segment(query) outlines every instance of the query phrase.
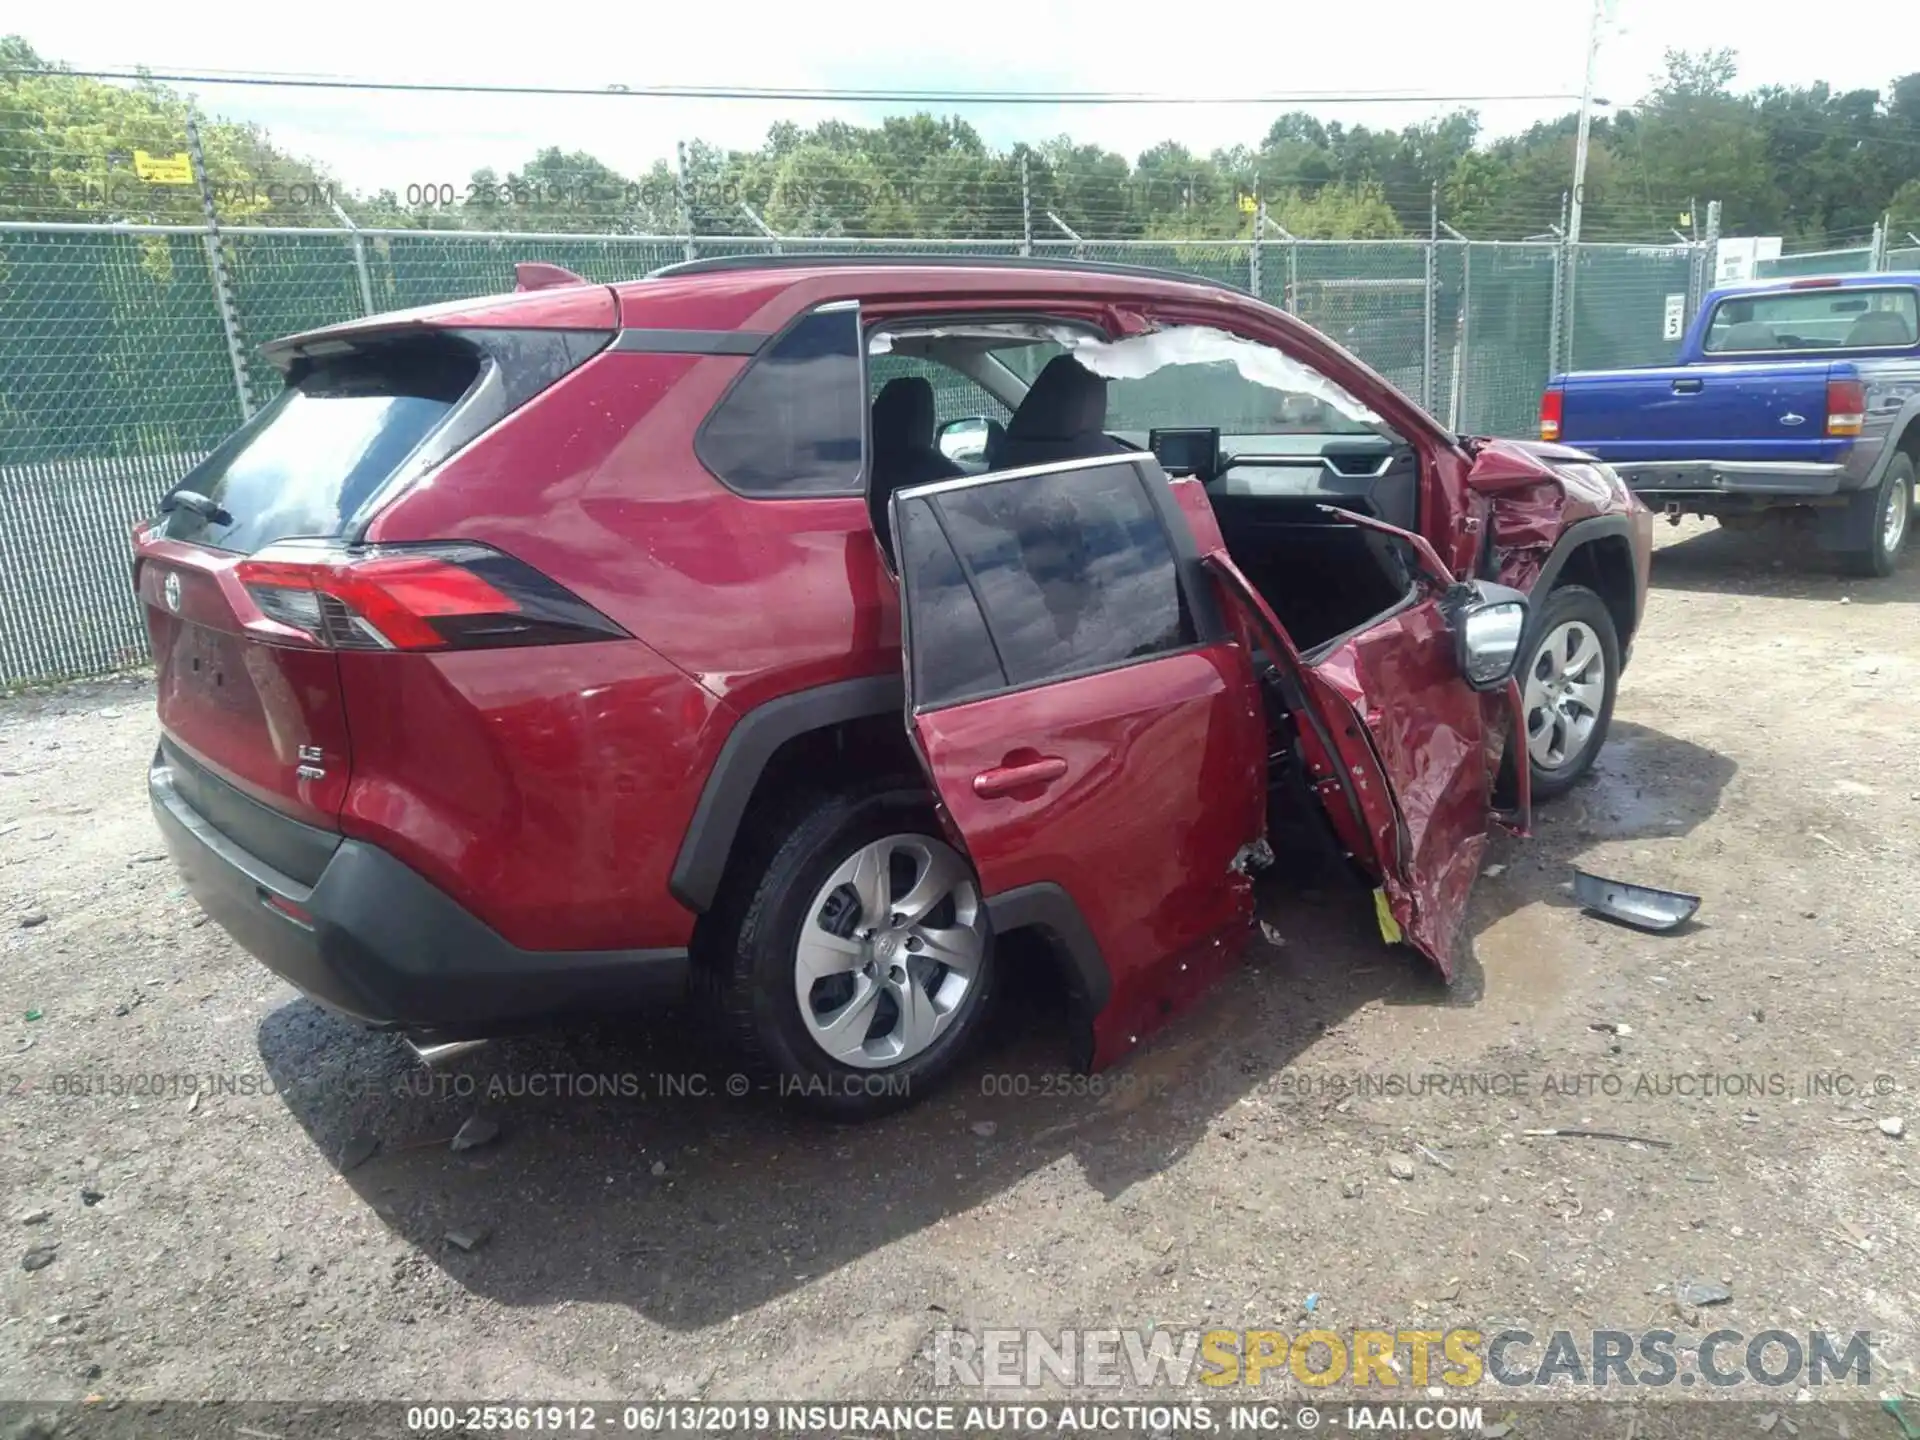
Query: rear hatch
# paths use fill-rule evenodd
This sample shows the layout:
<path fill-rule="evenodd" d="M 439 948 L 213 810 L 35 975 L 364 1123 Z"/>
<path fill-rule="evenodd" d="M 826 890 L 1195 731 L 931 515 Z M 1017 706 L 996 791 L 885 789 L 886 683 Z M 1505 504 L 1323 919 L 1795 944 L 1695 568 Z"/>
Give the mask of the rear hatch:
<path fill-rule="evenodd" d="M 381 491 L 446 449 L 448 422 L 487 371 L 482 350 L 457 338 L 415 332 L 403 337 L 337 344 L 333 354 L 296 361 L 287 389 L 169 491 L 156 518 L 137 533 L 135 582 L 155 657 L 163 748 L 188 784 L 204 784 L 206 771 L 255 799 L 311 825 L 335 828 L 350 774 L 351 754 L 335 650 L 316 644 L 297 609 L 299 592 L 248 584 L 296 537 L 301 544 L 344 540 Z"/>
<path fill-rule="evenodd" d="M 1690 366 L 1681 368 L 1580 372 L 1560 377 L 1553 385 L 1562 391 L 1559 440 L 1613 462 L 1691 460 L 1815 462 L 1839 458 L 1847 442 L 1827 436 L 1829 361 L 1802 361 Z"/>

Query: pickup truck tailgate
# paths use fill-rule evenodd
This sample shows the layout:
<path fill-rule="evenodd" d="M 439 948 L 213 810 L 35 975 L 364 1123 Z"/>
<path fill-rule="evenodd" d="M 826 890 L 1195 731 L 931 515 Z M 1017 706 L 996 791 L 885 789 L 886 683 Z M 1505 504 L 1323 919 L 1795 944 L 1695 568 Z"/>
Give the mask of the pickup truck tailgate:
<path fill-rule="evenodd" d="M 1824 462 L 1841 459 L 1849 441 L 1826 436 L 1827 386 L 1832 364 L 1824 360 L 1574 373 L 1554 382 L 1563 391 L 1560 440 L 1612 462 L 1689 460 Z"/>

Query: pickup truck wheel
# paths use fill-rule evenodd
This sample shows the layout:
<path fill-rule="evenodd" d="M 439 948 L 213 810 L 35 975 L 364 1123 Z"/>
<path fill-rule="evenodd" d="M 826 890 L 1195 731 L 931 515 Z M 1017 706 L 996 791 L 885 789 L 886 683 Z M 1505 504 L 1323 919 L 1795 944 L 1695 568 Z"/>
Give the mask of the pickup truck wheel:
<path fill-rule="evenodd" d="M 1517 676 L 1521 685 L 1533 797 L 1550 798 L 1566 792 L 1591 769 L 1609 728 L 1621 666 L 1618 639 L 1610 613 L 1598 594 L 1584 586 L 1566 585 L 1549 592 L 1538 619 L 1538 638 Z"/>
<path fill-rule="evenodd" d="M 879 781 L 852 792 L 823 796 L 801 809 L 791 829 L 762 866 L 725 898 L 710 984 L 735 1041 L 752 1069 L 770 1077 L 779 1095 L 836 1118 L 861 1119 L 899 1108 L 927 1094 L 958 1060 L 987 1013 L 994 974 L 992 934 L 977 880 L 969 861 L 942 839 L 929 797 L 896 781 Z"/>
<path fill-rule="evenodd" d="M 1871 529 L 1872 540 L 1866 549 L 1848 552 L 1844 557 L 1848 570 L 1860 575 L 1882 579 L 1892 574 L 1905 547 L 1914 503 L 1914 463 L 1904 452 L 1894 456 L 1874 496 L 1874 517 Z"/>

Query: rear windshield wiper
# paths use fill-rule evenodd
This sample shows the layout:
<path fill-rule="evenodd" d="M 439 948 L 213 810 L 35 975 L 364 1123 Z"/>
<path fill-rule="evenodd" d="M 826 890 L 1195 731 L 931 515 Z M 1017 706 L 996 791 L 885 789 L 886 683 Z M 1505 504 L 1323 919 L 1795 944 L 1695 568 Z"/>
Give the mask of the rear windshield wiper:
<path fill-rule="evenodd" d="M 159 512 L 165 513 L 178 509 L 185 509 L 193 512 L 212 524 L 225 526 L 234 523 L 231 514 L 211 498 L 198 492 L 187 490 L 175 490 L 166 495 L 159 503 Z"/>

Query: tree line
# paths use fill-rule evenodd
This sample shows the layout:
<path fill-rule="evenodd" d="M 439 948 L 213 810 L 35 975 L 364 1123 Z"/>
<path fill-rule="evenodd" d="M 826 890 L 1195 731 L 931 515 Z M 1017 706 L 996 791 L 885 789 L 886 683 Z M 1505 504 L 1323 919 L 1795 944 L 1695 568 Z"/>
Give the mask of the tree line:
<path fill-rule="evenodd" d="M 222 223 L 337 224 L 336 206 L 363 226 L 650 233 L 752 234 L 760 223 L 783 235 L 976 239 L 1053 238 L 1181 240 L 1247 238 L 1263 212 L 1278 231 L 1305 239 L 1423 236 L 1437 217 L 1473 239 L 1519 239 L 1551 233 L 1563 219 L 1578 121 L 1572 112 L 1512 136 L 1488 137 L 1471 109 L 1395 130 L 1284 113 L 1254 143 L 1200 153 L 1169 139 L 1132 158 L 1071 136 L 995 149 L 963 118 L 919 113 L 871 124 L 779 122 L 752 151 L 691 141 L 680 160 L 626 176 L 585 150 L 541 149 L 516 167 L 479 169 L 464 183 L 361 192 L 312 161 L 283 152 L 261 126 L 209 118 L 198 127 Z M 1593 120 L 1584 202 L 1584 239 L 1659 241 L 1697 232 L 1708 200 L 1721 201 L 1723 234 L 1781 234 L 1791 249 L 1865 240 L 1873 225 L 1890 214 L 1895 238 L 1920 229 L 1920 71 L 1895 78 L 1885 90 L 1835 91 L 1824 83 L 1739 90 L 1734 52 L 1671 52 L 1644 99 Z M 153 81 L 117 86 L 70 73 L 15 36 L 0 40 L 0 219 L 199 223 L 201 198 L 163 163 L 184 149 L 189 97 Z"/>

